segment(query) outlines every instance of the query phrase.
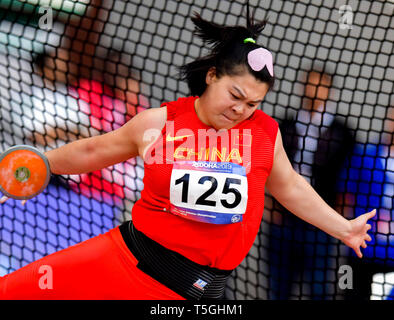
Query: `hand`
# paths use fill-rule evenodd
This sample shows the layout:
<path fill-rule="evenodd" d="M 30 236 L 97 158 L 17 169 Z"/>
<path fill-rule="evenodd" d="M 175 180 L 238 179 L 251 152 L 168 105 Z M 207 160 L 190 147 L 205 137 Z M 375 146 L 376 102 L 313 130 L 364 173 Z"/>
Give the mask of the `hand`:
<path fill-rule="evenodd" d="M 350 225 L 350 229 L 349 233 L 342 241 L 348 246 L 353 249 L 359 258 L 362 258 L 362 255 L 360 247 L 365 248 L 367 247 L 366 241 L 372 241 L 371 237 L 368 235 L 367 231 L 371 229 L 371 225 L 367 224 L 368 220 L 374 217 L 376 213 L 376 209 L 373 210 L 358 217 L 349 221 Z"/>
<path fill-rule="evenodd" d="M 2 204 L 10 198 L 6 196 L 3 196 L 0 200 L 0 204 Z M 26 200 L 22 200 L 21 202 L 22 206 L 28 201 Z"/>

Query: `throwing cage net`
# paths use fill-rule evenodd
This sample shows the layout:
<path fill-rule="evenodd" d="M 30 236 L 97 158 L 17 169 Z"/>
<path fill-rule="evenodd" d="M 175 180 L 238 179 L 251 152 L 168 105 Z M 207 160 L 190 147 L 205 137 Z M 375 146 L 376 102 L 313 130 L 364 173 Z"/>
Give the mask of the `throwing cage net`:
<path fill-rule="evenodd" d="M 257 19 L 268 17 L 269 22 L 258 41 L 273 53 L 277 85 L 266 97 L 260 108 L 280 123 L 282 135 L 289 137 L 294 149 L 286 150 L 295 167 L 337 211 L 349 219 L 377 207 L 378 213 L 372 222 L 371 234 L 374 239 L 366 250 L 361 265 L 345 245 L 294 218 L 265 191 L 266 201 L 261 229 L 248 256 L 234 272 L 227 285 L 226 299 L 345 299 L 350 296 L 371 299 L 393 299 L 394 273 L 393 151 L 393 122 L 393 3 L 389 1 L 346 1 L 326 2 L 321 0 L 303 1 L 249 1 Z M 2 150 L 17 144 L 29 144 L 46 151 L 78 139 L 104 133 L 118 128 L 140 111 L 189 94 L 186 84 L 178 80 L 176 68 L 206 53 L 201 41 L 193 35 L 193 26 L 189 18 L 194 11 L 220 24 L 245 24 L 246 9 L 244 1 L 170 0 L 166 1 L 134 0 L 0 0 L 0 141 Z M 131 218 L 131 210 L 143 187 L 143 162 L 138 158 L 96 172 L 73 176 L 53 176 L 45 191 L 22 206 L 20 201 L 9 200 L 0 207 L 0 275 L 4 275 L 44 256 L 95 236 Z M 332 77 L 326 108 L 315 112 L 318 117 L 303 117 L 307 76 L 311 69 L 329 71 Z M 340 131 L 331 130 L 333 122 Z"/>

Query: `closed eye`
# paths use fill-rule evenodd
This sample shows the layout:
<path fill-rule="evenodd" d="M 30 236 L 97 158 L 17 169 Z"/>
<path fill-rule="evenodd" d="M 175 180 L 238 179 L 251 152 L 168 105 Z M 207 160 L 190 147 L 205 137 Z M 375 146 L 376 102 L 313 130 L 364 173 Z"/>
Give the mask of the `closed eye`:
<path fill-rule="evenodd" d="M 230 92 L 231 95 L 233 99 L 237 100 L 241 99 L 239 97 Z"/>
<path fill-rule="evenodd" d="M 234 100 L 238 100 L 242 99 L 242 98 L 236 95 L 231 92 L 229 92 L 232 97 Z M 248 103 L 248 106 L 253 108 L 254 107 L 258 104 L 254 103 Z M 260 102 L 259 100 L 258 103 Z"/>

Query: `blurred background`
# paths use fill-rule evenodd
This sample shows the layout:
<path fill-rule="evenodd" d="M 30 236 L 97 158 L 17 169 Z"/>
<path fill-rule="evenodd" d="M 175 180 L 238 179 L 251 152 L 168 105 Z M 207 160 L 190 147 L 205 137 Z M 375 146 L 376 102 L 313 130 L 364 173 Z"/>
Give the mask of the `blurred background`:
<path fill-rule="evenodd" d="M 394 174 L 393 25 L 394 2 L 390 1 L 265 1 L 249 0 L 257 20 L 268 18 L 269 22 L 257 42 L 272 51 L 277 82 L 274 90 L 267 95 L 260 108 L 280 123 L 286 150 L 294 166 L 319 192 L 329 204 L 349 219 L 374 208 L 379 209 L 370 231 L 374 239 L 365 253 L 361 264 L 343 244 L 294 218 L 264 190 L 266 201 L 261 229 L 248 256 L 234 272 L 227 285 L 226 299 L 394 299 L 394 225 L 393 196 Z M 46 151 L 77 139 L 104 133 L 120 127 L 137 113 L 189 94 L 186 84 L 178 79 L 178 67 L 206 53 L 199 38 L 194 36 L 190 16 L 195 11 L 219 24 L 245 24 L 246 9 L 245 1 L 170 0 L 166 1 L 135 0 L 0 0 L 0 152 L 15 144 L 29 144 Z M 102 233 L 132 218 L 131 210 L 143 187 L 143 161 L 136 158 L 109 168 L 83 175 L 53 176 L 47 190 L 24 205 L 10 199 L 0 207 L 0 275 L 4 275 L 44 256 Z M 341 266 L 351 266 L 354 274 L 351 283 L 345 281 Z"/>

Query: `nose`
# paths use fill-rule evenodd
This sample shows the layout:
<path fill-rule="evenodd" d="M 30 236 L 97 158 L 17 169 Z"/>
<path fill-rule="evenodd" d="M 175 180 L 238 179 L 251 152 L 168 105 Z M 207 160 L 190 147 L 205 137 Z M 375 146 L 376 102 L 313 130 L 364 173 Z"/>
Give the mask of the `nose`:
<path fill-rule="evenodd" d="M 243 106 L 241 104 L 237 104 L 233 106 L 232 105 L 232 109 L 235 114 L 239 115 L 243 114 Z"/>

